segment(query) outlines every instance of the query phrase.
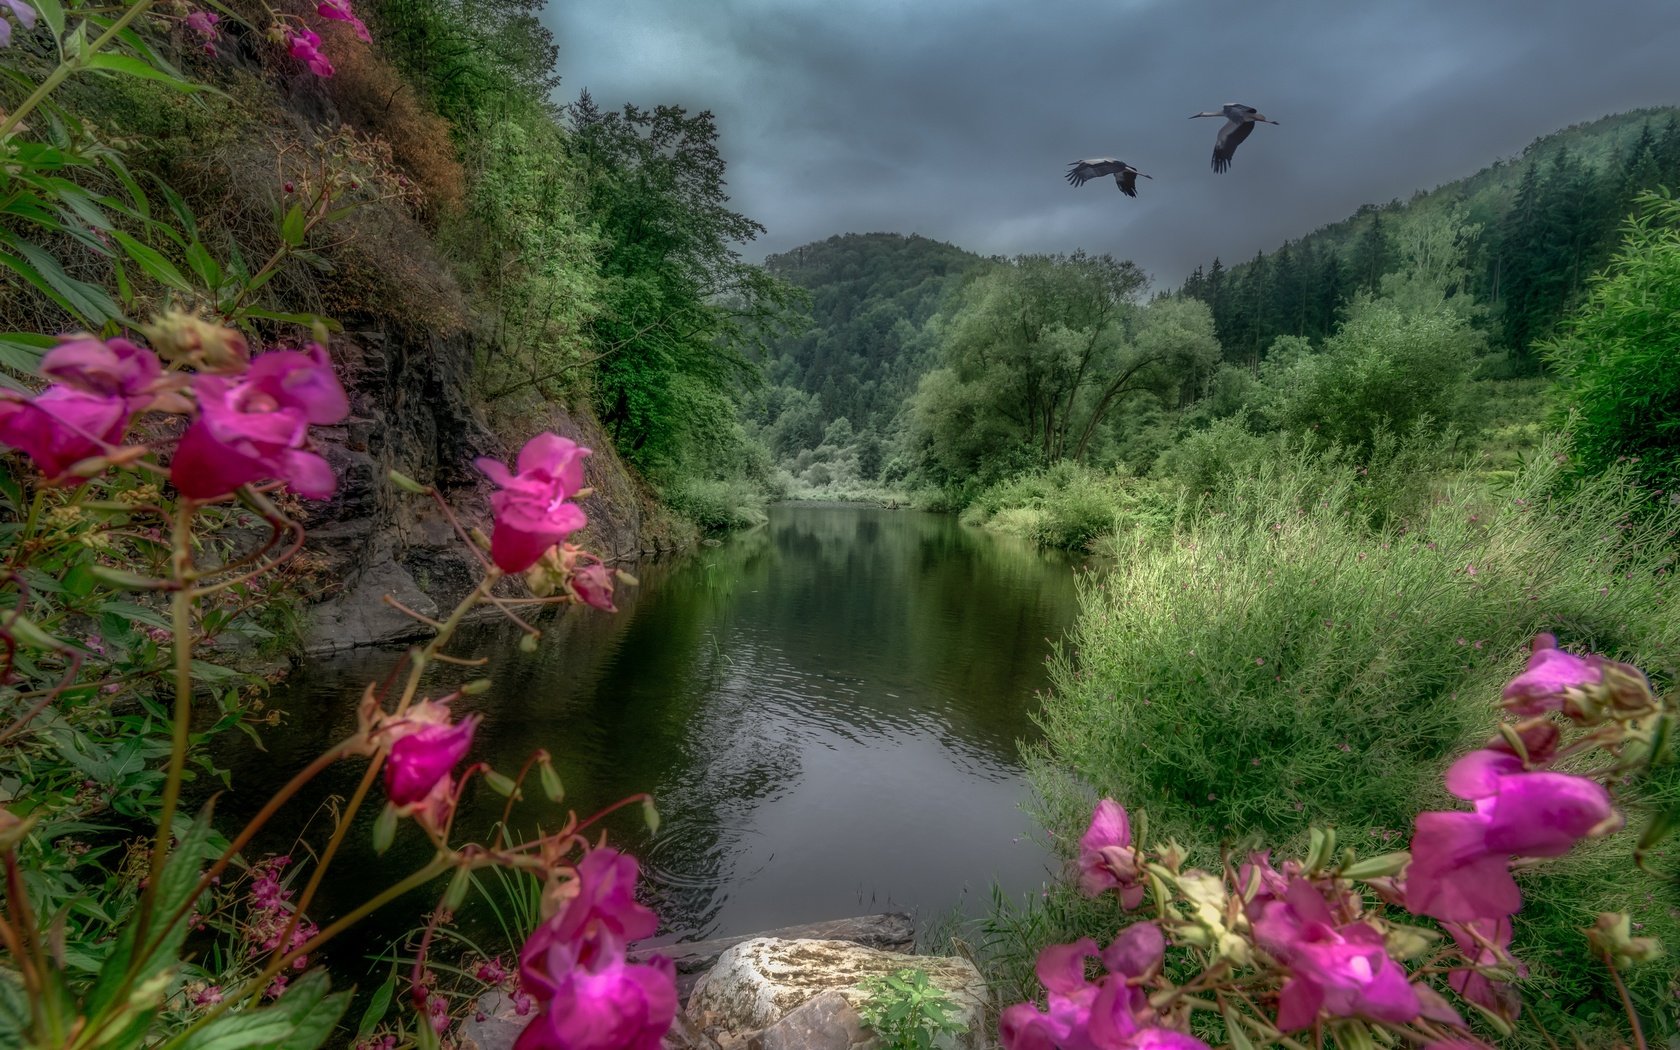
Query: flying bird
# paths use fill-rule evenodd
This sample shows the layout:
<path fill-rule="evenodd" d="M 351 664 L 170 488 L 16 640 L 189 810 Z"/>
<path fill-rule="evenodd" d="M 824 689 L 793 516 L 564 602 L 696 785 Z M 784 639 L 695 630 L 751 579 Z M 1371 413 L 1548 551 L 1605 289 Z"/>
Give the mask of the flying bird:
<path fill-rule="evenodd" d="M 1201 117 L 1225 117 L 1227 121 L 1218 132 L 1212 157 L 1213 170 L 1222 173 L 1228 169 L 1237 148 L 1251 133 L 1256 122 L 1278 124 L 1279 122 L 1266 118 L 1253 107 L 1235 103 L 1226 103 L 1220 111 L 1209 111 L 1192 114 L 1190 119 Z"/>
<path fill-rule="evenodd" d="M 1095 158 L 1082 160 L 1071 163 L 1065 177 L 1070 184 L 1077 187 L 1094 178 L 1112 174 L 1118 189 L 1128 196 L 1136 198 L 1136 177 L 1152 178 L 1120 160 L 1112 158 Z"/>

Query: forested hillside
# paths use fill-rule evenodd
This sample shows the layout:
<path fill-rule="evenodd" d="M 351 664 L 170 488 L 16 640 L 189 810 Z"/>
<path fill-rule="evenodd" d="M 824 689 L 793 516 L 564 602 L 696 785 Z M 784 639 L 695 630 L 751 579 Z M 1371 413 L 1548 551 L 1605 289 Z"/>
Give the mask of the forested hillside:
<path fill-rule="evenodd" d="M 1502 371 L 1528 375 L 1541 368 L 1534 347 L 1582 296 L 1587 277 L 1604 264 L 1618 241 L 1618 228 L 1640 191 L 1680 182 L 1680 109 L 1654 108 L 1609 116 L 1539 138 L 1518 157 L 1499 160 L 1474 175 L 1414 194 L 1409 201 L 1366 205 L 1353 215 L 1235 265 L 1217 258 L 1192 273 L 1178 292 L 1204 301 L 1212 308 L 1225 360 L 1254 364 L 1264 357 L 1278 335 L 1319 338 L 1334 330 L 1339 305 L 1357 291 L 1378 292 L 1382 277 L 1399 267 L 1403 241 L 1431 217 L 1454 213 L 1467 232 L 1465 288 L 1488 310 L 1490 338 L 1510 356 Z"/>
<path fill-rule="evenodd" d="M 810 293 L 810 326 L 772 342 L 763 364 L 765 387 L 757 392 L 749 410 L 765 444 L 792 472 L 819 485 L 838 480 L 874 480 L 880 473 L 888 437 L 918 381 L 934 362 L 934 345 L 925 327 L 967 275 L 987 264 L 985 259 L 950 245 L 917 236 L 877 233 L 838 236 L 766 259 L 769 273 Z"/>

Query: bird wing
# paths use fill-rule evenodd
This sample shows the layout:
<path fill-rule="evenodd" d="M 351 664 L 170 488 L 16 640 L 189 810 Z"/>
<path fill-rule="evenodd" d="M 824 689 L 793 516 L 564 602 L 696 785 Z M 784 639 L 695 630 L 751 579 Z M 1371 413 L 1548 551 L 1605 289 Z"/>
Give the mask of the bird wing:
<path fill-rule="evenodd" d="M 1254 125 L 1252 121 L 1228 121 L 1218 133 L 1212 157 L 1212 166 L 1216 172 L 1223 172 L 1227 170 L 1237 148 L 1252 132 Z"/>
<path fill-rule="evenodd" d="M 1126 167 L 1122 162 L 1113 158 L 1096 158 L 1081 160 L 1071 163 L 1065 177 L 1071 185 L 1078 186 L 1091 179 L 1120 172 Z"/>
<path fill-rule="evenodd" d="M 1116 172 L 1114 176 L 1117 187 L 1121 192 L 1130 197 L 1137 197 L 1136 184 L 1137 172 L 1129 169 L 1122 172 Z"/>

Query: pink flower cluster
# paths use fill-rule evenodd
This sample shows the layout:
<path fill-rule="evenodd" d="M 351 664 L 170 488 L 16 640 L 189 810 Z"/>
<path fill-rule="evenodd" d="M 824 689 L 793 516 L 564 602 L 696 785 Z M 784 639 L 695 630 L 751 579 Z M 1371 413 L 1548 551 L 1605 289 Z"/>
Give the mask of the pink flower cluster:
<path fill-rule="evenodd" d="M 316 76 L 325 78 L 333 75 L 335 70 L 327 56 L 320 51 L 320 36 L 306 27 L 298 26 L 287 28 L 285 41 L 288 53 L 291 57 L 303 63 Z"/>
<path fill-rule="evenodd" d="M 566 884 L 571 893 L 559 910 L 538 928 L 520 951 L 521 988 L 537 1002 L 539 1010 L 515 1042 L 515 1050 L 657 1050 L 679 1007 L 671 960 L 657 956 L 648 964 L 629 963 L 624 955 L 629 941 L 653 935 L 657 927 L 656 915 L 633 898 L 639 866 L 634 858 L 600 846 L 588 852 L 577 865 L 575 879 Z"/>
<path fill-rule="evenodd" d="M 220 19 L 219 14 L 203 10 L 194 10 L 186 16 L 184 21 L 186 26 L 201 38 L 203 51 L 211 56 L 217 55 L 215 44 L 220 39 L 221 31 L 218 26 Z"/>
<path fill-rule="evenodd" d="M 586 515 L 576 504 L 567 502 L 584 487 L 583 459 L 591 454 L 591 450 L 547 431 L 531 439 L 519 452 L 514 473 L 499 461 L 485 457 L 476 460 L 477 467 L 500 489 L 490 497 L 495 521 L 490 548 L 493 561 L 504 573 L 520 573 L 532 567 L 552 548 L 587 523 Z"/>
<path fill-rule="evenodd" d="M 1181 1025 L 1161 1017 L 1151 1005 L 1143 985 L 1159 974 L 1167 942 L 1159 925 L 1139 922 L 1124 929 L 1107 949 L 1099 951 L 1095 942 L 1086 937 L 1070 945 L 1053 945 L 1041 951 L 1035 971 L 1048 993 L 1048 1011 L 1042 1012 L 1028 1002 L 1007 1007 L 999 1021 L 1003 1050 L 1053 1050 L 1057 1048 L 1089 1048 L 1093 1050 L 1208 1050 L 1207 1044 L 1179 1030 Z M 1085 960 L 1098 957 L 1108 972 L 1095 983 L 1086 979 Z"/>
<path fill-rule="evenodd" d="M 339 422 L 348 414 L 348 401 L 323 348 L 313 344 L 307 351 L 273 350 L 248 363 L 242 355 L 229 355 L 222 363 L 232 374 L 166 372 L 157 354 L 128 340 L 70 337 L 45 355 L 39 372 L 54 383 L 33 397 L 0 390 L 0 441 L 26 452 L 52 485 L 75 486 L 102 469 L 122 450 L 120 444 L 133 418 L 144 411 L 197 414 L 182 436 L 170 468 L 170 479 L 185 497 L 207 501 L 227 496 L 246 483 L 278 478 L 304 497 L 327 498 L 337 485 L 328 463 L 309 448 L 308 427 Z M 183 396 L 189 382 L 193 398 Z"/>
<path fill-rule="evenodd" d="M 293 916 L 292 891 L 283 887 L 282 874 L 290 862 L 290 857 L 279 856 L 254 864 L 252 870 L 256 877 L 248 892 L 249 917 L 243 932 L 247 942 L 265 952 L 273 952 L 281 947 L 281 939 Z M 287 939 L 285 951 L 289 952 L 301 947 L 319 933 L 316 923 L 300 918 Z M 308 955 L 300 955 L 292 962 L 292 968 L 299 972 L 307 967 Z M 277 978 L 280 990 L 285 987 L 284 975 Z"/>
<path fill-rule="evenodd" d="M 305 65 L 317 77 L 331 77 L 335 71 L 331 61 L 321 50 L 321 37 L 307 26 L 300 25 L 276 25 L 272 31 L 274 39 L 284 43 L 290 56 Z M 319 0 L 315 13 L 324 20 L 344 22 L 363 43 L 371 42 L 371 36 L 365 23 L 355 13 L 349 0 Z"/>
<path fill-rule="evenodd" d="M 1297 874 L 1283 875 L 1271 869 L 1264 856 L 1253 861 L 1262 871 L 1257 892 L 1245 907 L 1258 945 L 1290 974 L 1280 990 L 1276 1026 L 1285 1033 L 1312 1026 L 1322 1014 L 1404 1024 L 1422 1017 L 1460 1027 L 1463 1019 L 1427 984 L 1410 984 L 1406 970 L 1388 954 L 1383 933 L 1360 917 L 1364 903 L 1348 892 L 1328 902 L 1319 886 Z M 1337 915 L 1331 904 L 1337 905 L 1343 914 Z"/>
<path fill-rule="evenodd" d="M 383 772 L 389 802 L 404 814 L 414 814 L 435 833 L 445 828 L 455 802 L 454 768 L 466 755 L 481 716 L 475 715 L 454 723 L 446 701 L 424 700 L 411 706 L 401 718 L 388 719 L 380 729 L 391 745 Z"/>

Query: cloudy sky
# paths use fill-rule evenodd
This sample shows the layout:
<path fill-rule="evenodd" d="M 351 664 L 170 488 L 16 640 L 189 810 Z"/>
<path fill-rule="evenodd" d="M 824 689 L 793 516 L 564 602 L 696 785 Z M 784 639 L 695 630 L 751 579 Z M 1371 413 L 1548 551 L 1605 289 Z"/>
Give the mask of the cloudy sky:
<path fill-rule="evenodd" d="M 734 204 L 769 228 L 750 258 L 844 232 L 911 231 L 987 254 L 1086 249 L 1133 259 L 1163 282 L 1174 283 L 1211 256 L 1241 260 L 1351 211 L 1470 173 L 1561 126 L 1638 106 L 1680 103 L 1680 7 L 1672 0 L 1308 0 L 1249 4 L 1199 0 L 553 0 L 545 16 L 561 47 L 562 95 L 588 88 L 601 105 L 673 103 L 717 113 Z M 1186 117 L 1228 101 L 1252 104 L 1282 125 L 1257 127 L 1224 176 L 1208 167 L 1217 120 Z M 1060 176 L 1074 158 L 1116 156 L 1153 175 L 1133 201 L 1104 179 L 1074 190 Z"/>

